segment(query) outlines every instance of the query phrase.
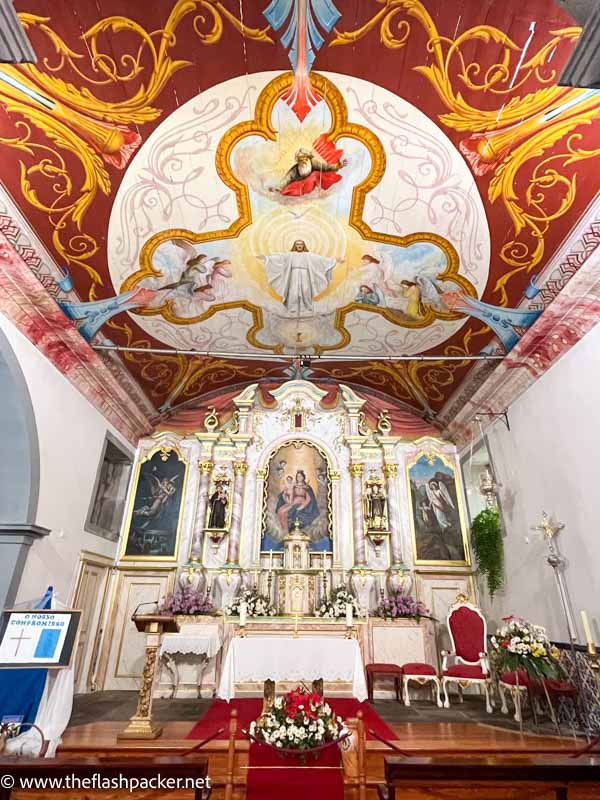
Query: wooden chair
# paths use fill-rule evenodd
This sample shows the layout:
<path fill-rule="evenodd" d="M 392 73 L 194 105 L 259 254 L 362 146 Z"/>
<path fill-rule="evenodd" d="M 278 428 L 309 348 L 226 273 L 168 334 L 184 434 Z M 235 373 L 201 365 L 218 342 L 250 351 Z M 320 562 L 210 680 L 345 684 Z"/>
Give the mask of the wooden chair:
<path fill-rule="evenodd" d="M 485 618 L 479 609 L 459 596 L 457 602 L 450 608 L 447 618 L 447 624 L 452 644 L 452 651 L 442 651 L 443 660 L 442 671 L 442 686 L 444 694 L 444 707 L 449 708 L 450 704 L 447 689 L 449 683 L 458 684 L 459 695 L 462 702 L 462 689 L 474 684 L 483 689 L 486 697 L 486 711 L 492 714 L 493 704 L 491 696 L 492 684 L 487 649 L 487 626 Z M 454 663 L 450 666 L 447 659 L 453 659 Z"/>
<path fill-rule="evenodd" d="M 366 665 L 366 674 L 368 697 L 369 702 L 373 702 L 374 677 L 378 675 L 385 675 L 394 677 L 396 696 L 396 700 L 400 703 L 400 685 L 402 678 L 403 672 L 401 667 L 395 664 L 389 663 L 374 663 Z"/>

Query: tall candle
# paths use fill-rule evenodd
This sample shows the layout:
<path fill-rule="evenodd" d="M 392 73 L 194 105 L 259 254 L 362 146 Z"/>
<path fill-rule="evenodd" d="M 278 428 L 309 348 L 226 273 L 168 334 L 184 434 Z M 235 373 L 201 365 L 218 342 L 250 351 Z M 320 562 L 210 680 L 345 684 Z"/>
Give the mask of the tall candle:
<path fill-rule="evenodd" d="M 581 617 L 583 625 L 586 641 L 588 645 L 595 646 L 595 644 L 591 628 L 587 614 L 585 610 L 581 610 Z"/>
<path fill-rule="evenodd" d="M 247 613 L 247 604 L 245 601 L 241 601 L 239 608 L 239 623 L 240 627 L 245 627 L 246 623 Z"/>
<path fill-rule="evenodd" d="M 272 548 L 269 552 L 269 571 L 272 572 L 273 568 L 273 552 Z"/>
<path fill-rule="evenodd" d="M 353 611 L 352 604 L 347 602 L 346 607 L 346 624 L 348 627 L 352 627 L 353 623 Z"/>

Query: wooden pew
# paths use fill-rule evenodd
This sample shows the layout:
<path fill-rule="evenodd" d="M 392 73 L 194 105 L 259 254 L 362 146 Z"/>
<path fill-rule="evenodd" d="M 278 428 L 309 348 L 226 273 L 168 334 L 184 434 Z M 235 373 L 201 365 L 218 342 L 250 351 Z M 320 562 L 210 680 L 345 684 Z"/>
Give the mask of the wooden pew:
<path fill-rule="evenodd" d="M 505 755 L 501 753 L 472 755 L 464 753 L 460 754 L 423 757 L 385 757 L 385 786 L 377 786 L 380 800 L 396 800 L 396 789 L 399 798 L 408 797 L 412 798 L 437 796 L 462 800 L 476 799 L 546 797 L 558 800 L 569 800 L 576 797 L 600 797 L 600 758 L 588 756 L 575 758 L 560 754 L 541 754 Z"/>
<path fill-rule="evenodd" d="M 51 798 L 58 800 L 80 800 L 84 798 L 126 798 L 139 797 L 144 794 L 154 797 L 192 797 L 196 800 L 207 800 L 210 794 L 210 779 L 207 785 L 208 771 L 208 759 L 204 757 L 190 757 L 166 756 L 154 757 L 129 755 L 126 759 L 89 757 L 40 759 L 0 758 L 0 800 L 47 800 Z M 117 781 L 135 779 L 139 781 L 156 780 L 159 775 L 164 780 L 177 779 L 194 781 L 193 788 L 168 790 L 157 788 L 140 788 L 131 794 L 128 788 L 103 788 L 99 781 L 107 779 Z M 72 788 L 23 788 L 22 780 L 53 780 L 69 778 Z M 74 783 L 73 779 L 80 781 L 89 780 L 89 784 Z M 138 783 L 139 788 L 148 784 Z M 114 787 L 123 785 L 118 783 Z"/>

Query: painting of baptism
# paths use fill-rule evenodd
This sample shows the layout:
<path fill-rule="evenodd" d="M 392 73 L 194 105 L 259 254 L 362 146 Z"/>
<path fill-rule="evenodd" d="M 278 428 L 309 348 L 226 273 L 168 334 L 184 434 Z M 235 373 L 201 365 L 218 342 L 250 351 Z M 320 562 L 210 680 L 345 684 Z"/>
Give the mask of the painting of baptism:
<path fill-rule="evenodd" d="M 325 455 L 315 446 L 306 442 L 294 441 L 278 448 L 270 458 L 264 498 L 262 550 L 279 552 L 283 549 L 283 540 L 289 533 L 298 528 L 310 538 L 310 551 L 330 552 L 332 547 L 331 528 L 331 492 L 328 465 Z"/>

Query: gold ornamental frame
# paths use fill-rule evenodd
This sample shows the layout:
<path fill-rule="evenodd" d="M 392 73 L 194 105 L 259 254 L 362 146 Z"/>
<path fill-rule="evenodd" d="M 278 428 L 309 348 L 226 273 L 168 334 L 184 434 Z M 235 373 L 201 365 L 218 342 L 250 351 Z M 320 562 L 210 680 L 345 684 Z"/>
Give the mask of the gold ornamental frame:
<path fill-rule="evenodd" d="M 237 123 L 224 133 L 218 143 L 215 155 L 215 165 L 218 176 L 235 195 L 238 217 L 226 228 L 199 233 L 183 228 L 164 229 L 152 235 L 142 246 L 139 257 L 139 269 L 126 277 L 120 288 L 121 293 L 131 291 L 145 278 L 160 277 L 161 272 L 153 266 L 154 251 L 162 244 L 174 238 L 184 239 L 191 244 L 236 239 L 242 231 L 252 225 L 254 220 L 249 187 L 236 176 L 231 163 L 234 148 L 247 137 L 256 136 L 265 141 L 276 141 L 278 132 L 273 123 L 272 116 L 276 102 L 293 84 L 293 73 L 287 72 L 272 79 L 260 92 L 256 102 L 253 119 Z M 460 271 L 459 256 L 454 246 L 445 238 L 432 232 L 415 232 L 402 236 L 375 231 L 363 218 L 367 196 L 382 180 L 386 167 L 385 149 L 376 134 L 364 125 L 349 121 L 346 103 L 341 92 L 330 79 L 316 72 L 311 72 L 311 81 L 331 112 L 332 122 L 325 134 L 331 143 L 343 138 L 353 139 L 365 147 L 372 162 L 368 175 L 352 189 L 348 225 L 366 241 L 405 248 L 417 242 L 429 242 L 441 249 L 446 257 L 446 269 L 438 275 L 439 280 L 452 282 L 468 296 L 477 297 L 476 289 Z M 240 308 L 250 313 L 252 322 L 246 334 L 247 343 L 258 349 L 277 354 L 283 353 L 283 345 L 262 343 L 258 337 L 264 326 L 263 309 L 244 299 L 239 299 L 215 304 L 196 316 L 185 318 L 178 317 L 170 300 L 157 307 L 136 309 L 136 314 L 152 317 L 158 315 L 170 324 L 186 326 L 206 321 L 219 312 Z M 346 316 L 357 310 L 373 313 L 400 327 L 412 329 L 425 328 L 437 319 L 451 321 L 464 318 L 464 314 L 453 311 L 440 311 L 429 307 L 423 317 L 417 320 L 403 320 L 400 325 L 391 309 L 365 306 L 354 301 L 336 309 L 334 328 L 340 336 L 340 341 L 331 345 L 314 345 L 315 355 L 347 347 L 352 338 L 345 324 Z"/>
<path fill-rule="evenodd" d="M 472 564 L 463 504 L 461 487 L 458 481 L 459 472 L 455 464 L 450 461 L 445 455 L 435 450 L 422 449 L 406 464 L 405 475 L 409 500 L 410 520 L 413 563 L 414 567 L 423 566 L 472 567 Z M 461 533 L 465 556 L 465 560 L 418 559 L 417 549 L 414 502 L 411 487 L 410 471 L 423 456 L 437 458 L 451 471 L 454 481 Z"/>
<path fill-rule="evenodd" d="M 185 507 L 189 467 L 189 462 L 178 448 L 172 445 L 167 445 L 163 443 L 154 447 L 142 458 L 138 462 L 136 466 L 127 509 L 126 522 L 123 532 L 119 553 L 119 562 L 133 561 L 156 562 L 177 562 L 183 518 Z M 159 452 L 165 461 L 171 452 L 175 453 L 178 459 L 184 466 L 180 505 L 178 512 L 176 534 L 173 555 L 167 556 L 126 555 L 127 543 L 128 543 L 134 507 L 135 498 L 137 493 L 142 465 L 154 458 L 152 457 Z"/>
<path fill-rule="evenodd" d="M 327 525 L 331 548 L 332 557 L 335 557 L 334 550 L 333 512 L 332 495 L 332 468 L 327 454 L 317 443 L 304 439 L 288 439 L 277 444 L 269 454 L 266 464 L 266 473 L 263 485 L 263 490 L 260 535 L 259 555 L 270 551 L 262 549 L 262 543 L 266 527 L 266 518 L 269 480 L 271 464 L 276 454 L 284 447 L 293 446 L 298 449 L 301 446 L 309 446 L 318 452 L 324 460 L 327 467 Z"/>

